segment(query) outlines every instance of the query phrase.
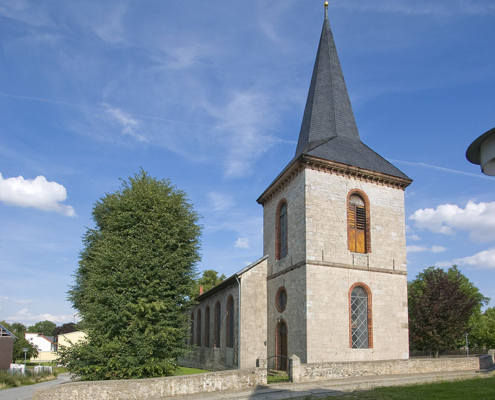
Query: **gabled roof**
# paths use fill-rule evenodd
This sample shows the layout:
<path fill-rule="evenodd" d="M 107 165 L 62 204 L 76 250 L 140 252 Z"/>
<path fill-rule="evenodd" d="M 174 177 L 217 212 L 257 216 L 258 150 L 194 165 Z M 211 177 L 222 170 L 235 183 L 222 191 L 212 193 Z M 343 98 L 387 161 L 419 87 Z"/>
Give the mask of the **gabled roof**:
<path fill-rule="evenodd" d="M 295 156 L 296 159 L 303 155 L 307 155 L 323 159 L 382 173 L 410 180 L 407 176 L 386 160 L 361 142 L 337 52 L 326 9 L 325 16 L 317 54 Z"/>
<path fill-rule="evenodd" d="M 14 339 L 18 339 L 17 337 L 1 324 L 0 325 L 0 337 L 10 337 Z"/>

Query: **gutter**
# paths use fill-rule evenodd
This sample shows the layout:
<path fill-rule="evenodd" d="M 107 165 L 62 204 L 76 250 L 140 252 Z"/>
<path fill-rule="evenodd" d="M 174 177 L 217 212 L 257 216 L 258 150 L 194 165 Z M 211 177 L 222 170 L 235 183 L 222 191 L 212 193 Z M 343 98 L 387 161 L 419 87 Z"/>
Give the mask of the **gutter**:
<path fill-rule="evenodd" d="M 241 351 L 241 285 L 237 275 L 236 273 L 235 278 L 238 284 L 238 369 L 241 369 L 241 357 L 240 359 Z"/>

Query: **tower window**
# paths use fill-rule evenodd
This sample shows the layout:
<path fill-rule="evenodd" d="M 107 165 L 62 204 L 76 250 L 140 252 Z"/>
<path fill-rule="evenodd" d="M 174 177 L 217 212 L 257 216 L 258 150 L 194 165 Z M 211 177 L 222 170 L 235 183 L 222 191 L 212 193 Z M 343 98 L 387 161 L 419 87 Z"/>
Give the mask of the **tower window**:
<path fill-rule="evenodd" d="M 351 193 L 348 199 L 348 248 L 351 252 L 362 253 L 371 253 L 370 239 L 369 218 L 369 202 L 364 192 L 358 191 L 356 190 Z"/>
<path fill-rule="evenodd" d="M 357 283 L 350 289 L 350 347 L 356 349 L 366 349 L 372 347 L 371 298 L 371 292 L 367 286 L 361 283 Z"/>
<path fill-rule="evenodd" d="M 288 253 L 288 226 L 287 203 L 285 200 L 282 200 L 278 208 L 276 226 L 276 259 L 278 260 L 282 259 L 286 257 Z"/>

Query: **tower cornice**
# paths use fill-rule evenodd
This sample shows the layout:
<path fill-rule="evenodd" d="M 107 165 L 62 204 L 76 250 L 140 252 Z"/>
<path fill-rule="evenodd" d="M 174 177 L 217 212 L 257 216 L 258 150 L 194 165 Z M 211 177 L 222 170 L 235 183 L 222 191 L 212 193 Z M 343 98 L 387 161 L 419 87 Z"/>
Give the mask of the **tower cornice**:
<path fill-rule="evenodd" d="M 289 184 L 305 169 L 314 170 L 330 174 L 374 184 L 393 188 L 403 190 L 412 183 L 412 179 L 407 179 L 365 169 L 315 157 L 306 155 L 302 155 L 288 166 L 272 183 L 256 201 L 263 206 L 268 202 Z"/>

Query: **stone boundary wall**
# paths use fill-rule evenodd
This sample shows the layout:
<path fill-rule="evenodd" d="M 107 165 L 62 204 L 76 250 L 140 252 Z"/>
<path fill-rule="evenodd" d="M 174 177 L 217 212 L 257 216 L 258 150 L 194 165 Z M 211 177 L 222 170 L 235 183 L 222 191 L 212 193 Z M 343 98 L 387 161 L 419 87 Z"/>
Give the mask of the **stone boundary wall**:
<path fill-rule="evenodd" d="M 326 380 L 345 377 L 359 376 L 387 375 L 441 372 L 479 370 L 483 364 L 483 369 L 493 365 L 493 358 L 489 356 L 481 358 L 476 357 L 468 358 L 419 359 L 354 362 L 321 363 L 307 364 L 301 364 L 300 359 L 296 356 L 291 356 L 291 382 L 298 382 L 320 380 Z"/>
<path fill-rule="evenodd" d="M 234 370 L 193 375 L 158 378 L 123 380 L 82 382 L 75 382 L 62 385 L 52 388 L 34 390 L 33 400 L 64 400 L 68 399 L 75 400 L 133 400 L 137 399 L 141 400 L 154 399 L 170 396 L 176 396 L 254 387 L 260 385 L 267 385 L 267 370 L 260 368 L 253 369 Z"/>
<path fill-rule="evenodd" d="M 494 367 L 494 359 L 493 355 L 490 354 L 488 355 L 479 356 L 479 368 L 482 369 L 490 369 Z"/>

